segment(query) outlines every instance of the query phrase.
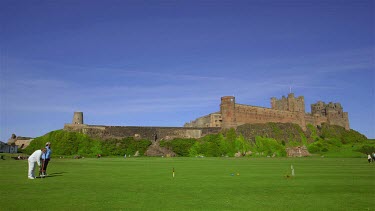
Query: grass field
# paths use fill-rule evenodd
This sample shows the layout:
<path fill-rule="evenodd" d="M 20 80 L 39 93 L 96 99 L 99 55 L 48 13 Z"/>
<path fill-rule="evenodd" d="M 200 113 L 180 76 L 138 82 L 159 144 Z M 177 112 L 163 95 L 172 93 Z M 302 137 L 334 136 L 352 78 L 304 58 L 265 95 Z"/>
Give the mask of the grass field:
<path fill-rule="evenodd" d="M 313 158 L 163 158 L 112 158 L 61 159 L 55 158 L 51 160 L 47 178 L 31 180 L 27 179 L 27 161 L 19 161 L 8 159 L 0 161 L 0 187 L 1 205 L 0 210 L 127 210 L 132 209 L 155 210 L 375 210 L 375 163 L 369 165 L 366 159 L 352 158 L 318 158 Z M 295 170 L 295 177 L 287 179 L 286 175 L 291 175 L 291 164 Z M 171 176 L 173 167 L 175 171 L 175 178 Z"/>

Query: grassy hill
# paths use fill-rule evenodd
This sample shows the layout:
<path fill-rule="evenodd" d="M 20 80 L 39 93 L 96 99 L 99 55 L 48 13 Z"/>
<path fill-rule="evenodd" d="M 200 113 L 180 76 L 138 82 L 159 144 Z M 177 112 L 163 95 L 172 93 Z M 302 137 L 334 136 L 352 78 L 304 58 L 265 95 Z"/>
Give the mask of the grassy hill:
<path fill-rule="evenodd" d="M 247 124 L 239 126 L 237 130 L 231 129 L 222 131 L 221 133 L 208 135 L 199 139 L 188 139 L 180 138 L 167 141 L 160 141 L 160 146 L 174 152 L 178 156 L 184 157 L 188 156 L 193 157 L 199 156 L 214 157 L 229 156 L 227 157 L 240 156 L 245 156 L 260 157 L 271 156 L 282 157 L 286 156 L 286 147 L 306 146 L 310 153 L 321 156 L 336 157 L 365 157 L 367 153 L 371 153 L 375 151 L 375 140 L 368 140 L 365 136 L 354 130 L 346 130 L 342 127 L 323 124 L 321 127 L 307 126 L 307 130 L 303 131 L 297 124 L 268 123 L 266 124 Z M 92 157 L 98 154 L 105 156 L 116 156 L 133 155 L 138 151 L 139 155 L 143 155 L 151 145 L 151 141 L 147 140 L 136 140 L 131 137 L 126 137 L 120 140 L 115 139 L 111 140 L 102 140 L 94 139 L 84 134 L 73 132 L 69 132 L 62 130 L 56 130 L 36 138 L 31 142 L 30 146 L 25 149 L 24 152 L 30 154 L 35 150 L 44 146 L 47 141 L 51 142 L 53 147 L 53 155 L 73 156 L 78 155 L 88 157 Z"/>
<path fill-rule="evenodd" d="M 367 140 L 367 137 L 354 130 L 347 131 L 343 127 L 323 124 L 321 127 L 315 127 L 309 124 L 306 131 L 303 131 L 299 125 L 290 123 L 268 123 L 266 124 L 248 124 L 242 125 L 237 128 L 237 133 L 241 134 L 248 140 L 255 141 L 256 136 L 259 136 L 268 138 L 272 138 L 278 141 L 293 145 L 293 142 L 306 145 L 322 139 L 338 139 L 340 142 L 345 143 L 362 142 Z"/>
<path fill-rule="evenodd" d="M 261 137 L 273 139 L 285 146 L 307 146 L 310 153 L 318 154 L 335 157 L 364 157 L 367 153 L 375 152 L 375 142 L 367 139 L 367 137 L 360 133 L 354 130 L 346 130 L 342 127 L 333 125 L 323 124 L 322 126 L 316 127 L 312 125 L 308 125 L 306 131 L 303 131 L 297 124 L 285 123 L 268 123 L 266 124 L 248 124 L 242 125 L 237 128 L 237 134 L 241 134 L 249 141 L 254 143 L 257 137 L 261 136 Z"/>

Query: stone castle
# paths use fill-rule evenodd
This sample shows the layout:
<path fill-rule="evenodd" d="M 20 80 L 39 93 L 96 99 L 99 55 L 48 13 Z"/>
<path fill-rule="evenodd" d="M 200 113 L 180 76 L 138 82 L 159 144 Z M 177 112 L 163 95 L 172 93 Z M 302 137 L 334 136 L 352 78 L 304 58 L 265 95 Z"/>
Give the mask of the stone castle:
<path fill-rule="evenodd" d="M 218 112 L 212 113 L 185 124 L 184 127 L 206 127 L 233 128 L 248 123 L 266 123 L 270 122 L 281 123 L 292 123 L 297 124 L 304 130 L 306 130 L 306 125 L 310 124 L 315 126 L 319 126 L 324 123 L 341 126 L 348 130 L 350 129 L 349 124 L 348 113 L 343 111 L 343 109 L 340 103 L 331 103 L 326 104 L 320 101 L 311 105 L 311 113 L 306 113 L 305 108 L 304 97 L 300 96 L 296 98 L 292 92 L 286 97 L 282 97 L 281 99 L 271 98 L 271 108 L 269 108 L 239 104 L 235 103 L 235 97 L 231 96 L 225 96 L 221 98 L 220 111 Z"/>
<path fill-rule="evenodd" d="M 83 117 L 83 112 L 74 112 L 72 124 L 64 124 L 64 130 L 84 133 L 90 136 L 105 139 L 115 138 L 120 139 L 126 137 L 130 137 L 146 139 L 153 141 L 162 140 L 169 140 L 175 138 L 199 138 L 208 134 L 218 133 L 222 129 L 235 128 L 240 125 L 248 123 L 266 123 L 270 122 L 283 123 L 292 123 L 297 124 L 305 131 L 307 124 L 311 124 L 315 126 L 319 126 L 324 123 L 341 126 L 349 130 L 348 112 L 344 112 L 340 103 L 330 103 L 326 104 L 320 101 L 311 105 L 311 113 L 306 113 L 305 108 L 304 97 L 302 96 L 295 98 L 292 92 L 287 98 L 283 96 L 281 99 L 271 98 L 271 108 L 239 104 L 235 103 L 235 97 L 231 96 L 225 96 L 221 98 L 220 111 L 212 113 L 185 124 L 184 127 L 153 127 L 131 126 L 110 126 L 90 125 L 84 124 Z"/>

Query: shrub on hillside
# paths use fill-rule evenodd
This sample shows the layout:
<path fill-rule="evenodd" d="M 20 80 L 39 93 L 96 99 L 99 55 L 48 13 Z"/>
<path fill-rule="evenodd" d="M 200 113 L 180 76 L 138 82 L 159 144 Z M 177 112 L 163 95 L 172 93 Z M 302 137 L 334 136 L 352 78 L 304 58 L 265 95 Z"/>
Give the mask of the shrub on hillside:
<path fill-rule="evenodd" d="M 160 144 L 161 147 L 165 147 L 171 150 L 177 154 L 179 156 L 189 156 L 189 149 L 193 146 L 196 141 L 197 140 L 192 138 L 186 139 L 181 138 L 177 138 L 170 141 L 161 141 Z"/>
<path fill-rule="evenodd" d="M 225 134 L 229 134 L 229 138 L 225 137 L 221 133 L 217 134 L 213 134 L 207 135 L 198 140 L 193 144 L 189 150 L 189 156 L 193 156 L 202 155 L 210 157 L 217 157 L 225 155 L 234 156 L 236 136 L 234 131 L 234 132 L 230 130 Z"/>
<path fill-rule="evenodd" d="M 223 139 L 223 136 L 220 134 L 212 134 L 204 136 L 200 140 L 199 138 L 200 148 L 199 154 L 202 154 L 209 157 L 218 157 L 226 153 L 227 152 L 222 151 L 221 144 L 221 139 Z"/>
<path fill-rule="evenodd" d="M 126 137 L 128 138 L 118 139 L 114 139 L 106 140 L 102 142 L 102 147 L 103 155 L 107 155 L 122 156 L 125 154 L 129 155 L 133 155 L 138 151 L 140 155 L 142 155 L 146 152 L 147 148 L 151 145 L 151 141 L 142 139 L 143 140 L 136 140 L 132 137 Z"/>
<path fill-rule="evenodd" d="M 146 151 L 149 145 L 151 145 L 151 141 L 145 140 L 135 140 L 132 138 L 126 138 L 119 140 L 116 139 L 103 141 L 90 138 L 87 135 L 75 132 L 70 132 L 62 130 L 57 130 L 46 134 L 43 136 L 35 138 L 25 150 L 25 153 L 30 154 L 36 150 L 44 147 L 46 142 L 51 142 L 51 147 L 53 151 L 53 155 L 71 155 L 92 156 L 96 156 L 97 154 L 110 155 L 115 155 L 134 154 L 137 150 L 141 155 Z"/>
<path fill-rule="evenodd" d="M 275 155 L 280 157 L 285 156 L 286 156 L 286 153 L 285 146 L 278 142 L 274 139 L 270 138 L 266 138 L 258 136 L 257 135 L 255 145 L 253 145 L 253 151 L 255 151 L 266 156 L 271 156 Z"/>
<path fill-rule="evenodd" d="M 25 150 L 25 153 L 30 154 L 36 150 L 44 147 L 46 142 L 50 142 L 53 153 L 52 155 L 74 155 L 78 154 L 85 155 L 94 155 L 97 153 L 101 153 L 100 148 L 100 141 L 92 139 L 84 134 L 73 132 L 69 132 L 62 130 L 57 130 L 46 134 L 43 136 L 35 138 Z"/>
<path fill-rule="evenodd" d="M 239 135 L 236 139 L 234 143 L 235 148 L 235 152 L 239 152 L 243 155 L 244 155 L 250 150 L 251 146 L 249 141 L 245 140 L 243 136 L 241 135 Z"/>
<path fill-rule="evenodd" d="M 375 145 L 370 145 L 366 144 L 362 146 L 358 149 L 356 151 L 366 154 L 373 154 L 371 153 L 375 152 Z"/>
<path fill-rule="evenodd" d="M 340 142 L 344 144 L 355 143 L 359 143 L 363 142 L 367 140 L 367 137 L 354 130 L 345 130 L 345 128 L 338 126 L 334 125 L 322 124 L 321 131 L 320 130 L 321 136 L 320 134 L 321 138 L 325 139 L 332 138 L 339 139 Z"/>

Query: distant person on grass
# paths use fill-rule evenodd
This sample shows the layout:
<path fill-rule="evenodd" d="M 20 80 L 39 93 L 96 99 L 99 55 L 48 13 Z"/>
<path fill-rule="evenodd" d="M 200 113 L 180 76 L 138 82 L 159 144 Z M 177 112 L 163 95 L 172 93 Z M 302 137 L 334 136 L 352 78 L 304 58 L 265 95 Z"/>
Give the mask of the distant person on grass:
<path fill-rule="evenodd" d="M 368 162 L 371 163 L 372 162 L 372 158 L 370 154 L 368 154 Z"/>
<path fill-rule="evenodd" d="M 41 163 L 41 156 L 46 152 L 46 148 L 41 148 L 43 149 L 37 150 L 33 153 L 32 153 L 28 159 L 28 178 L 31 179 L 35 179 L 34 173 L 35 167 L 35 161 L 40 167 Z"/>
<path fill-rule="evenodd" d="M 46 172 L 48 164 L 50 160 L 50 157 L 52 152 L 51 148 L 51 144 L 52 143 L 48 142 L 46 144 L 46 153 L 42 154 L 42 163 L 43 161 L 42 165 L 41 174 L 42 177 L 47 176 L 47 172 Z"/>

